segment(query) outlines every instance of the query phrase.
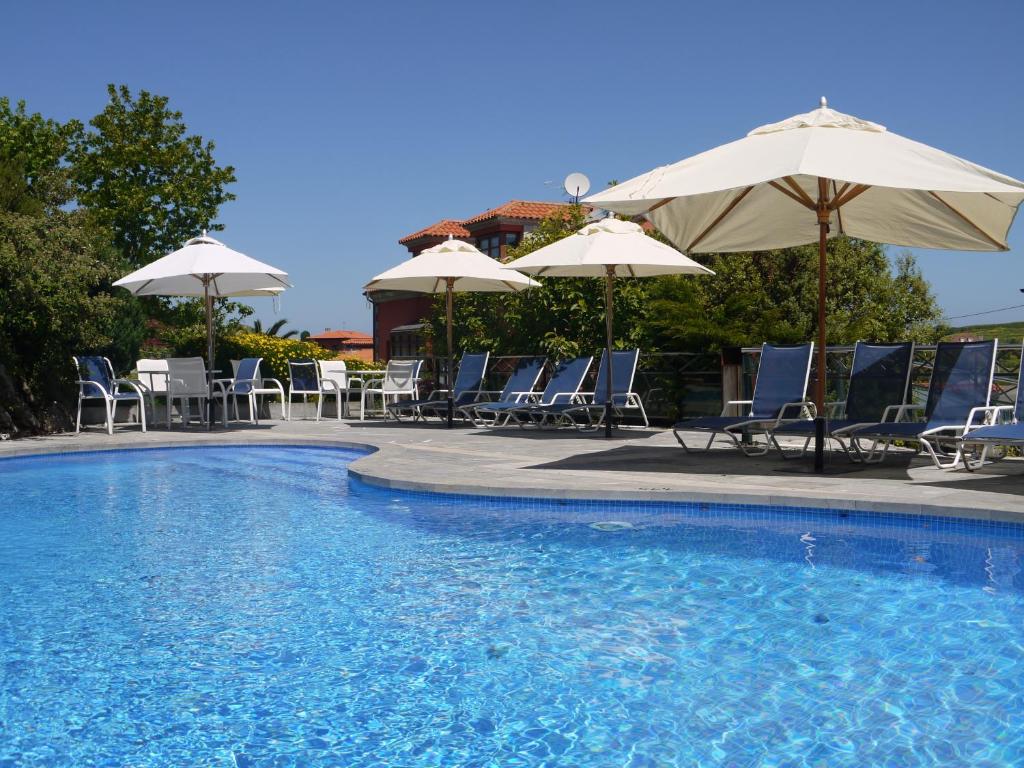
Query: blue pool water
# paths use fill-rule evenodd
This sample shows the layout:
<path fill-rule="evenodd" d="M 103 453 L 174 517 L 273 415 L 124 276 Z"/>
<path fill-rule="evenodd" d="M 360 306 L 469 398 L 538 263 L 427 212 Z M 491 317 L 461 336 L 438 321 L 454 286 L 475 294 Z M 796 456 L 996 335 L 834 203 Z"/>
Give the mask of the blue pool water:
<path fill-rule="evenodd" d="M 382 491 L 348 481 L 344 467 L 358 454 L 331 450 L 233 447 L 0 460 L 0 766 L 141 766 L 1010 766 L 1024 763 L 1024 531 L 1007 525 L 726 508 L 472 501 Z"/>

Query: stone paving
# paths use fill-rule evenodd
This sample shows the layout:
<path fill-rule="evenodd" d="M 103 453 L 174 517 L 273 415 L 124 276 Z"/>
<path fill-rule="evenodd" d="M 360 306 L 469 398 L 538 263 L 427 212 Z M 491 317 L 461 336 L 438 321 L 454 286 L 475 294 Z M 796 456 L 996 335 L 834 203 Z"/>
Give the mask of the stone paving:
<path fill-rule="evenodd" d="M 924 459 L 904 452 L 891 456 L 883 467 L 855 468 L 837 454 L 830 463 L 837 473 L 819 477 L 806 472 L 802 462 L 782 461 L 777 455 L 751 459 L 726 446 L 705 455 L 687 455 L 667 430 L 621 429 L 611 438 L 568 430 L 473 429 L 460 426 L 448 431 L 439 425 L 329 419 L 322 421 L 263 421 L 257 426 L 243 424 L 206 432 L 198 427 L 151 430 L 143 435 L 136 426 L 118 425 L 113 437 L 94 426 L 77 436 L 70 434 L 0 442 L 0 457 L 38 453 L 219 443 L 252 444 L 290 443 L 368 447 L 377 451 L 354 462 L 350 472 L 366 482 L 391 488 L 505 496 L 727 502 L 952 515 L 986 519 L 1024 521 L 1024 461 L 1008 459 L 976 473 L 938 471 Z"/>

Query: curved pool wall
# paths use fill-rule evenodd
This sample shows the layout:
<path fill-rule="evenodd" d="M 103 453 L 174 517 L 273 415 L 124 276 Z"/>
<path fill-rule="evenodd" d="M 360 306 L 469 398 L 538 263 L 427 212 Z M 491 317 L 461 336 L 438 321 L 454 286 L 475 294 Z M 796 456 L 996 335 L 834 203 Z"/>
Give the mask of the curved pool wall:
<path fill-rule="evenodd" d="M 362 452 L 279 447 L 251 449 L 232 446 L 13 459 L 0 463 L 0 601 L 0 765 L 526 765 L 1020 765 L 1024 748 L 1024 527 L 953 519 L 811 510 L 451 497 L 390 491 L 347 480 L 342 467 Z"/>

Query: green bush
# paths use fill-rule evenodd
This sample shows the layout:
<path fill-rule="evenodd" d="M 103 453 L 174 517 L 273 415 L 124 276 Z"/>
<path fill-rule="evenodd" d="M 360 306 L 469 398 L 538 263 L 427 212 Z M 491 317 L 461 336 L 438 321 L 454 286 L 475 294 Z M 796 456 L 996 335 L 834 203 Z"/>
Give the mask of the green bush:
<path fill-rule="evenodd" d="M 305 359 L 327 360 L 335 358 L 335 353 L 325 349 L 314 343 L 282 338 L 249 332 L 234 332 L 220 339 L 217 345 L 217 360 L 241 359 L 247 357 L 262 357 L 261 375 L 271 377 L 284 381 L 288 381 L 288 360 Z M 230 370 L 229 364 L 224 370 Z"/>

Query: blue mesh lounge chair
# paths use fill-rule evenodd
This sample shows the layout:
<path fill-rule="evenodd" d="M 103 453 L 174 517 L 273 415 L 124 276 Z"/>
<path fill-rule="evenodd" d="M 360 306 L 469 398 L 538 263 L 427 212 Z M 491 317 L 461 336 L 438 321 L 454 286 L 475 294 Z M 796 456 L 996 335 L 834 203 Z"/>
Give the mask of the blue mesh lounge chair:
<path fill-rule="evenodd" d="M 990 406 L 986 425 L 975 426 L 970 422 L 961 439 L 961 452 L 965 468 L 971 471 L 979 469 L 989 456 L 991 449 L 1004 446 L 1021 446 L 1024 442 L 1024 349 L 1022 352 L 1015 402 L 1014 406 Z M 968 451 L 975 452 L 971 456 Z"/>
<path fill-rule="evenodd" d="M 899 441 L 916 443 L 928 453 L 937 468 L 954 469 L 962 462 L 962 446 L 957 439 L 974 423 L 982 423 L 988 413 L 997 347 L 997 340 L 977 342 L 939 342 L 936 351 L 926 405 L 899 404 L 886 408 L 881 422 L 851 430 L 848 434 L 860 459 L 868 463 L 882 462 L 892 442 Z M 916 411 L 923 411 L 923 421 L 906 421 L 907 415 Z M 870 448 L 866 451 L 859 445 L 862 440 L 871 440 Z M 942 458 L 950 458 L 946 464 Z"/>
<path fill-rule="evenodd" d="M 525 356 L 520 358 L 501 392 L 481 390 L 481 400 L 461 406 L 457 409 L 462 417 L 468 419 L 476 426 L 500 424 L 507 420 L 508 414 L 492 408 L 489 419 L 479 413 L 479 406 L 489 407 L 501 404 L 520 404 L 541 393 L 534 391 L 546 362 L 545 356 Z M 497 395 L 497 400 L 485 400 L 492 395 Z"/>
<path fill-rule="evenodd" d="M 813 407 L 806 402 L 806 391 L 813 352 L 813 343 L 794 346 L 778 346 L 765 343 L 762 348 L 752 401 L 729 401 L 719 417 L 702 417 L 681 421 L 674 425 L 673 431 L 681 446 L 688 452 L 706 452 L 719 435 L 727 436 L 745 455 L 763 455 L 768 452 L 770 444 L 766 439 L 765 445 L 743 444 L 742 435 L 760 432 L 768 434 L 786 420 L 800 420 L 809 411 L 813 416 Z M 680 433 L 693 431 L 711 433 L 704 449 L 695 449 L 686 445 Z M 750 405 L 748 413 L 742 416 L 725 416 L 731 406 Z"/>
<path fill-rule="evenodd" d="M 526 411 L 530 418 L 541 425 L 572 426 L 578 428 L 596 428 L 603 423 L 607 393 L 607 351 L 602 354 L 593 392 L 580 392 L 578 398 L 586 398 L 587 402 L 559 403 L 533 406 Z M 640 350 L 612 351 L 613 377 L 612 381 L 613 389 L 612 396 L 613 410 L 620 418 L 626 409 L 638 410 L 644 426 L 649 424 L 640 397 L 632 391 Z"/>
<path fill-rule="evenodd" d="M 555 403 L 565 403 L 576 402 L 579 390 L 593 361 L 593 356 L 585 356 L 557 363 L 544 391 L 539 395 L 521 399 L 517 402 L 505 401 L 479 404 L 476 409 L 477 415 L 483 417 L 492 416 L 495 420 L 489 426 L 499 426 L 511 421 L 521 425 L 520 417 L 525 416 L 530 406 L 523 403 L 525 399 L 533 400 L 530 405 L 547 405 Z M 505 419 L 499 420 L 499 415 Z"/>
<path fill-rule="evenodd" d="M 277 379 L 260 377 L 260 369 L 263 358 L 245 358 L 237 362 L 234 379 L 224 380 L 218 380 L 225 388 L 226 396 L 232 399 L 235 417 L 235 421 L 239 419 L 238 402 L 238 396 L 248 397 L 250 423 L 258 424 L 258 395 L 275 395 L 280 396 L 282 407 L 282 419 L 286 416 L 285 402 L 286 398 L 284 387 Z"/>
<path fill-rule="evenodd" d="M 483 390 L 489 353 L 474 353 L 464 352 L 460 361 L 453 389 L 453 404 L 457 415 L 459 407 L 475 402 L 479 399 Z M 388 405 L 387 409 L 396 420 L 400 420 L 403 414 L 411 415 L 414 421 L 420 419 L 426 420 L 427 416 L 434 416 L 442 419 L 447 418 L 447 389 L 436 389 L 426 398 L 407 400 L 398 400 Z"/>
<path fill-rule="evenodd" d="M 913 365 L 914 343 L 877 344 L 857 342 L 854 352 L 846 400 L 827 404 L 826 438 L 835 440 L 851 460 L 859 460 L 855 453 L 850 452 L 844 440 L 847 434 L 857 428 L 877 423 L 882 418 L 886 408 L 894 403 L 903 404 L 906 400 Z M 801 420 L 784 422 L 771 431 L 770 440 L 784 458 L 796 458 L 804 456 L 815 433 L 814 421 Z M 776 435 L 806 438 L 803 446 L 796 456 L 788 456 L 776 440 Z"/>
<path fill-rule="evenodd" d="M 145 389 L 141 382 L 115 377 L 110 361 L 106 357 L 96 356 L 79 356 L 73 358 L 78 374 L 77 383 L 79 390 L 75 434 L 80 433 L 82 405 L 84 400 L 102 400 L 105 408 L 105 421 L 108 434 L 112 435 L 117 403 L 136 401 L 138 405 L 141 430 L 146 433 Z"/>

